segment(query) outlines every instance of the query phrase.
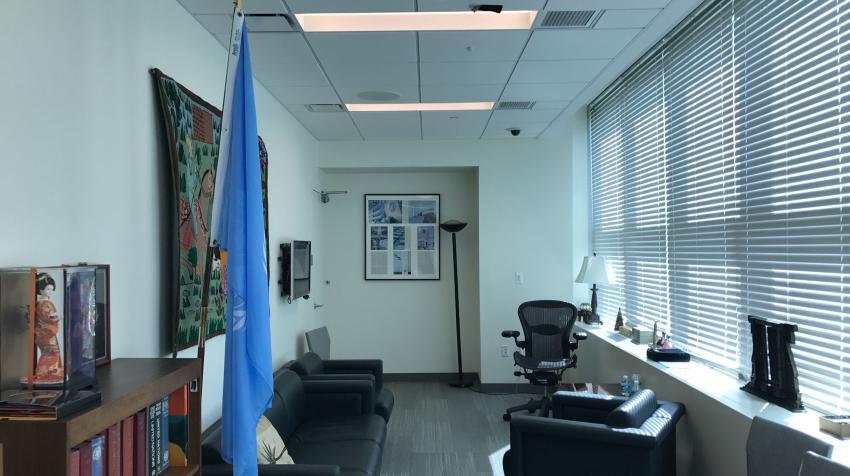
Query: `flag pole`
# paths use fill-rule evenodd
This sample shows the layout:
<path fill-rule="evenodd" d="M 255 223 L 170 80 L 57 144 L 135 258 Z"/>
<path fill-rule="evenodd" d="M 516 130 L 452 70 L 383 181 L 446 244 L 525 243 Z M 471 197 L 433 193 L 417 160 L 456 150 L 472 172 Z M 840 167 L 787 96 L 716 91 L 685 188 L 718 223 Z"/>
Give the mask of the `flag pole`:
<path fill-rule="evenodd" d="M 205 346 L 207 331 L 207 319 L 209 300 L 209 292 L 211 276 L 211 269 L 214 253 L 219 251 L 217 244 L 213 239 L 213 231 L 211 228 L 205 259 L 205 269 L 202 283 L 202 287 L 197 356 L 201 363 L 201 377 L 198 383 L 198 393 L 202 396 L 202 387 L 205 358 Z M 241 40 L 242 27 L 237 29 L 233 25 L 237 24 L 237 19 L 243 16 L 242 10 L 243 0 L 234 0 L 234 8 L 227 65 L 225 89 L 223 95 L 222 120 L 218 159 L 220 160 L 225 147 L 229 148 L 229 139 L 226 143 L 222 140 L 225 136 L 225 127 L 229 128 L 229 122 L 225 124 L 224 117 L 230 109 L 227 102 L 229 94 L 232 94 L 230 83 L 235 74 L 234 70 L 238 61 L 234 62 L 234 43 Z M 220 190 L 218 173 L 217 172 L 215 190 L 212 198 L 215 206 L 215 196 Z M 216 216 L 215 209 L 212 216 Z M 217 171 L 222 169 L 217 167 Z"/>

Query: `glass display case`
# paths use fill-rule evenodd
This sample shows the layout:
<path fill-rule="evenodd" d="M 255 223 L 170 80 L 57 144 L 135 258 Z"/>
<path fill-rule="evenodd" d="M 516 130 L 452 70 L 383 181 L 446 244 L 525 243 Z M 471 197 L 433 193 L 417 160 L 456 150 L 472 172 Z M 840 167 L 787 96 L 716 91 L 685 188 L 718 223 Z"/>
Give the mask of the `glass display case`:
<path fill-rule="evenodd" d="M 7 396 L 12 392 L 53 390 L 62 395 L 93 386 L 95 382 L 95 332 L 97 316 L 96 266 L 64 266 L 56 267 L 0 269 L 0 389 Z"/>

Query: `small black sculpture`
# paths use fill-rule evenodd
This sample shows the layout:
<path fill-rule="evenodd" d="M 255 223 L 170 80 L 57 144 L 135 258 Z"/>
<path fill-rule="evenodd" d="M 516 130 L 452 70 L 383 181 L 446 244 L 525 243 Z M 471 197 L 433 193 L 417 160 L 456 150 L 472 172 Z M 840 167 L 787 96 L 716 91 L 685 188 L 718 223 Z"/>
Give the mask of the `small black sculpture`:
<path fill-rule="evenodd" d="M 621 308 L 618 308 L 618 314 L 617 314 L 615 323 L 614 328 L 615 331 L 619 331 L 620 329 L 623 325 L 624 324 L 623 319 Z"/>
<path fill-rule="evenodd" d="M 783 322 L 773 322 L 754 316 L 748 316 L 752 335 L 752 369 L 750 381 L 740 389 L 792 411 L 804 411 L 799 390 L 798 375 L 791 346 L 795 341 L 795 333 L 798 329 L 797 325 Z"/>

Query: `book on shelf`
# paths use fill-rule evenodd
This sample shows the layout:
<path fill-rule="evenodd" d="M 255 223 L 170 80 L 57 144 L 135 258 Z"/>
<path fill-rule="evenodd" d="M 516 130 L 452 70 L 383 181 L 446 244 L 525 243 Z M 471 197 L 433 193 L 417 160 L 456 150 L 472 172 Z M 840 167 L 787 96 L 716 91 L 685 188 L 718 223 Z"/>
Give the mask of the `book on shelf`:
<path fill-rule="evenodd" d="M 104 476 L 104 437 L 100 435 L 94 437 L 90 440 L 91 452 L 91 476 Z"/>
<path fill-rule="evenodd" d="M 69 476 L 81 476 L 80 459 L 80 452 L 79 448 L 75 448 L 71 450 L 69 458 L 69 470 L 68 472 Z"/>
<path fill-rule="evenodd" d="M 142 410 L 136 413 L 135 418 L 134 458 L 133 472 L 134 476 L 148 476 L 149 470 L 149 461 L 147 453 L 148 445 L 148 431 L 147 410 Z"/>
<path fill-rule="evenodd" d="M 160 400 L 151 405 L 148 409 L 148 450 L 149 460 L 148 467 L 150 476 L 156 476 L 159 474 L 162 462 L 162 401 Z"/>
<path fill-rule="evenodd" d="M 110 476 L 120 476 L 121 470 L 121 435 L 120 424 L 115 424 L 107 429 L 106 434 L 105 468 L 104 474 Z"/>
<path fill-rule="evenodd" d="M 169 402 L 168 428 L 169 434 L 169 467 L 188 467 L 188 461 L 187 453 L 188 439 L 188 384 L 170 394 L 168 398 Z"/>
<path fill-rule="evenodd" d="M 160 439 L 160 447 L 161 453 L 159 471 L 165 471 L 169 465 L 169 418 L 169 402 L 168 395 L 165 395 L 160 402 L 161 406 L 161 411 L 160 426 L 161 430 Z"/>
<path fill-rule="evenodd" d="M 91 443 L 92 442 L 88 441 L 79 447 L 80 461 L 80 476 L 90 476 L 92 473 L 92 448 Z"/>
<path fill-rule="evenodd" d="M 120 476 L 133 476 L 134 450 L 135 420 L 135 416 L 132 415 L 121 422 L 121 465 Z"/>

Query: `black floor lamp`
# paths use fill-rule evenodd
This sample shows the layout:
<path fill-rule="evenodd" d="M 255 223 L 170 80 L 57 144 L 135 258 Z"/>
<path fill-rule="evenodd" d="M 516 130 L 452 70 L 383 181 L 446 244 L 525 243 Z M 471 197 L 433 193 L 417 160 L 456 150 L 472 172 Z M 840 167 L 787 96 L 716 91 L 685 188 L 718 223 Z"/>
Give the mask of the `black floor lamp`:
<path fill-rule="evenodd" d="M 457 258 L 456 233 L 464 229 L 468 224 L 455 220 L 449 220 L 440 225 L 441 229 L 452 234 L 453 261 L 454 267 L 454 286 L 455 306 L 456 328 L 457 350 L 458 370 L 457 381 L 448 383 L 450 386 L 463 388 L 472 386 L 472 382 L 465 381 L 462 369 L 462 355 L 459 310 L 458 275 L 457 270 Z"/>

